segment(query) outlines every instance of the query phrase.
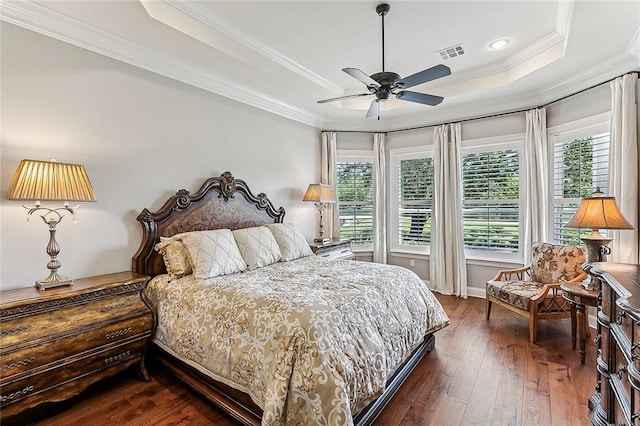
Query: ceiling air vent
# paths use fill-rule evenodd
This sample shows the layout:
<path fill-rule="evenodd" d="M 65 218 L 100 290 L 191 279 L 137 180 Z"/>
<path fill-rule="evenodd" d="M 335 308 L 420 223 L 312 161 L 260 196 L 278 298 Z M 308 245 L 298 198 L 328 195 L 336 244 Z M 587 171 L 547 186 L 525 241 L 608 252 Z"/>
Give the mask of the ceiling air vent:
<path fill-rule="evenodd" d="M 452 58 L 463 55 L 465 53 L 462 44 L 452 46 L 436 51 L 439 53 L 443 60 L 451 59 Z"/>

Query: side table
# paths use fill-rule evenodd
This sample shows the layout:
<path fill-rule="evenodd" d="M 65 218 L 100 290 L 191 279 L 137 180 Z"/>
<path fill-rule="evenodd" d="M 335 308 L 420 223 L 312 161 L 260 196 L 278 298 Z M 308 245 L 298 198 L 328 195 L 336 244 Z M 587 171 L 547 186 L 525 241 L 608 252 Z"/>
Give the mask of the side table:
<path fill-rule="evenodd" d="M 590 335 L 588 328 L 587 321 L 586 306 L 597 306 L 597 291 L 586 290 L 583 286 L 581 282 L 567 282 L 560 285 L 563 294 L 563 298 L 571 304 L 571 323 L 572 349 L 576 349 L 576 325 L 577 330 L 581 363 L 585 364 L 585 342 L 588 335 Z"/>

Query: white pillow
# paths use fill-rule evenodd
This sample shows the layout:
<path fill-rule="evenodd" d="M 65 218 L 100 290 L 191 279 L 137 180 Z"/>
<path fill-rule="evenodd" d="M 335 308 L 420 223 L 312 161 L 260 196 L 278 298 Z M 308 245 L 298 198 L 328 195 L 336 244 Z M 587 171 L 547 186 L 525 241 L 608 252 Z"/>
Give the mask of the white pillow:
<path fill-rule="evenodd" d="M 198 231 L 180 234 L 174 237 L 180 240 L 183 244 L 188 253 L 193 270 L 193 274 L 196 279 L 204 279 L 212 277 L 240 272 L 246 269 L 246 265 L 241 256 L 232 233 L 229 229 L 219 229 L 221 230 Z"/>
<path fill-rule="evenodd" d="M 245 228 L 232 231 L 240 253 L 249 270 L 269 265 L 276 262 L 280 261 L 282 255 L 277 242 L 269 229 L 261 226 L 259 227 Z"/>
<path fill-rule="evenodd" d="M 313 255 L 313 253 L 303 234 L 296 228 L 294 224 L 288 223 L 277 223 L 275 224 L 269 224 L 265 225 L 272 233 L 280 248 L 282 255 L 282 261 L 289 261 L 304 257 Z"/>

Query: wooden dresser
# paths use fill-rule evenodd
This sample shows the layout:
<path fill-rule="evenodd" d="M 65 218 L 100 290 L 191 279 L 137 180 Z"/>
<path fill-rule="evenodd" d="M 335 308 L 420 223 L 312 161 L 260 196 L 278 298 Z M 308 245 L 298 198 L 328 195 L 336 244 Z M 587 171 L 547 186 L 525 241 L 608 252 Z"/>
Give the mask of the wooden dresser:
<path fill-rule="evenodd" d="M 343 239 L 334 239 L 326 243 L 310 242 L 309 244 L 314 254 L 318 256 L 331 259 L 354 260 L 356 257 L 351 248 L 351 239 L 347 238 Z"/>
<path fill-rule="evenodd" d="M 17 289 L 0 292 L 0 414 L 3 420 L 42 403 L 64 400 L 80 392 L 92 383 L 121 371 L 137 363 L 145 379 L 149 380 L 144 363 L 144 353 L 154 327 L 154 318 L 151 310 L 143 298 L 143 292 L 149 277 L 129 272 L 123 272 L 75 280 L 73 286 L 39 291 L 34 288 Z"/>
<path fill-rule="evenodd" d="M 640 425 L 640 265 L 602 262 L 586 265 L 585 270 L 598 280 L 599 304 L 598 308 L 597 367 L 597 377 L 596 392 L 588 401 L 591 423 L 595 425 Z"/>

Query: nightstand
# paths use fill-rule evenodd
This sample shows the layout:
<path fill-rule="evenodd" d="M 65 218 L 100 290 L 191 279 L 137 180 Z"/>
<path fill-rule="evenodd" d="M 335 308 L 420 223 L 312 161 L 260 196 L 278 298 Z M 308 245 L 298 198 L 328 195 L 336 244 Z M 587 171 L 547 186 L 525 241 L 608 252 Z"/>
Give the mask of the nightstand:
<path fill-rule="evenodd" d="M 597 306 L 598 300 L 596 291 L 587 290 L 583 287 L 582 282 L 564 282 L 560 287 L 563 294 L 563 298 L 571 304 L 571 324 L 572 348 L 576 349 L 576 329 L 578 334 L 579 350 L 581 357 L 581 363 L 585 364 L 585 344 L 586 338 L 590 335 L 587 316 L 586 306 Z"/>
<path fill-rule="evenodd" d="M 328 258 L 334 260 L 338 259 L 345 260 L 354 260 L 357 258 L 351 248 L 351 239 L 347 238 L 345 239 L 334 239 L 327 243 L 309 242 L 309 244 L 314 254 L 318 256 Z"/>
<path fill-rule="evenodd" d="M 143 298 L 143 292 L 149 277 L 129 272 L 111 274 L 74 280 L 73 286 L 39 291 L 31 287 L 0 292 L 0 403 L 2 420 L 45 402 L 63 401 L 79 393 L 94 382 L 117 373 L 137 364 L 144 378 L 150 380 L 144 364 L 144 354 L 155 325 L 153 312 Z"/>

